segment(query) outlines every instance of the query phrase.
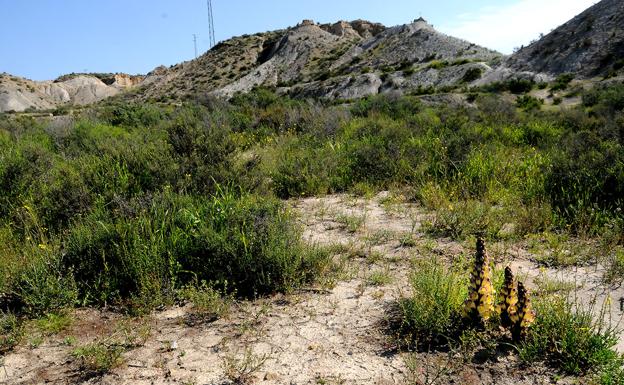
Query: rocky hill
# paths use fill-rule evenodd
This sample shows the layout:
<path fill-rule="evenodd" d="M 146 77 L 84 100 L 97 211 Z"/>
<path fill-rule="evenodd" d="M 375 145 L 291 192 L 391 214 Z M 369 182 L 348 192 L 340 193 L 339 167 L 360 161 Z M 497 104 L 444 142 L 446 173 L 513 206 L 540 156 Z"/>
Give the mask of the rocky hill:
<path fill-rule="evenodd" d="M 138 97 L 163 101 L 174 99 L 183 99 L 205 93 L 228 97 L 237 92 L 246 92 L 257 86 L 275 86 L 282 92 L 294 95 L 333 98 L 355 98 L 392 90 L 403 90 L 421 87 L 449 86 L 473 82 L 500 60 L 502 54 L 438 32 L 422 18 L 410 24 L 389 28 L 382 25 L 360 20 L 349 22 L 342 21 L 334 24 L 319 24 L 306 20 L 290 29 L 234 38 L 220 44 L 196 60 L 180 64 L 168 69 L 160 68 L 148 75 Z"/>
<path fill-rule="evenodd" d="M 568 72 L 585 77 L 602 76 L 610 74 L 624 67 L 624 0 L 603 0 L 588 9 L 534 43 L 520 50 L 509 58 L 508 63 L 511 68 L 518 70 L 559 74 Z"/>
<path fill-rule="evenodd" d="M 0 76 L 0 112 L 13 111 L 38 110 L 52 109 L 65 104 L 84 105 L 92 103 L 117 94 L 124 89 L 135 86 L 143 80 L 143 76 L 133 76 L 125 74 L 75 74 L 65 75 L 54 81 L 35 81 L 3 73 Z"/>

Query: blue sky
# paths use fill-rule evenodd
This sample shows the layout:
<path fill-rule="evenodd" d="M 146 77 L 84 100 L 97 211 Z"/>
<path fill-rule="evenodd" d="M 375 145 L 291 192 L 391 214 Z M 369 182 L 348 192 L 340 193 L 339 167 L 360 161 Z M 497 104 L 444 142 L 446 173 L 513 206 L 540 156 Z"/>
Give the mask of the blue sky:
<path fill-rule="evenodd" d="M 36 80 L 53 79 L 62 74 L 73 72 L 111 72 L 146 73 L 159 65 L 170 65 L 194 58 L 192 34 L 198 34 L 198 52 L 205 52 L 208 47 L 206 0 L 0 0 L 0 72 L 7 72 Z M 407 23 L 421 15 L 441 31 L 507 53 L 537 37 L 541 31 L 546 33 L 592 4 L 595 0 L 442 0 L 435 1 L 407 0 L 329 0 L 304 1 L 283 0 L 213 0 L 217 42 L 233 36 L 283 28 L 294 25 L 303 19 L 312 19 L 318 22 L 333 22 L 339 20 L 365 19 L 382 23 L 388 26 Z"/>

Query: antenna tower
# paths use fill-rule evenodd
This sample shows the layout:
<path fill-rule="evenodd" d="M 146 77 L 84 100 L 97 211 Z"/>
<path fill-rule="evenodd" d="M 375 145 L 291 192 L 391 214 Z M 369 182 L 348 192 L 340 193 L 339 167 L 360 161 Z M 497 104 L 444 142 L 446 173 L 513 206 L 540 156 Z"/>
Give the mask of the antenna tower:
<path fill-rule="evenodd" d="M 195 57 L 196 59 L 197 57 L 197 35 L 195 34 L 193 34 L 194 49 Z"/>
<path fill-rule="evenodd" d="M 212 0 L 207 0 L 208 19 L 209 29 L 209 48 L 212 48 L 216 43 L 214 27 L 214 20 L 213 15 Z"/>

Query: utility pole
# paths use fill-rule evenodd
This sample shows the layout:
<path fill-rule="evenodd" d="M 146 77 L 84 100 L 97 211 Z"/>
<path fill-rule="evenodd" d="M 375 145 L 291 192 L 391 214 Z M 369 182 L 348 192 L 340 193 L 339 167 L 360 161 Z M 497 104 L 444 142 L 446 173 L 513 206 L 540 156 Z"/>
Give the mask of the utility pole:
<path fill-rule="evenodd" d="M 213 11 L 212 4 L 212 0 L 207 0 L 208 23 L 209 33 L 209 49 L 213 47 L 216 43 L 214 25 Z"/>
<path fill-rule="evenodd" d="M 195 58 L 197 58 L 197 35 L 195 34 L 193 34 L 194 50 Z"/>

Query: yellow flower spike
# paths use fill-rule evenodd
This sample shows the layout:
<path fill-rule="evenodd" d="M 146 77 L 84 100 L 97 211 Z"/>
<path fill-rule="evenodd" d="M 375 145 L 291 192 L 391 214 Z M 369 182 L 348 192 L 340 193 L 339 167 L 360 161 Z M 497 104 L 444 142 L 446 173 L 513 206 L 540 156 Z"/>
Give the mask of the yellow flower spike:
<path fill-rule="evenodd" d="M 518 315 L 514 321 L 514 324 L 512 330 L 512 335 L 515 341 L 519 341 L 525 338 L 528 334 L 528 330 L 535 320 L 535 316 L 527 290 L 521 282 L 518 282 L 518 309 L 517 313 Z"/>
<path fill-rule="evenodd" d="M 517 295 L 517 291 L 514 277 L 510 267 L 505 268 L 503 288 L 498 299 L 500 312 L 501 326 L 508 328 L 512 326 L 516 321 L 517 317 L 516 315 L 517 311 L 516 305 L 518 301 Z"/>
<path fill-rule="evenodd" d="M 476 326 L 483 326 L 488 321 L 495 310 L 493 297 L 494 293 L 492 282 L 488 256 L 485 250 L 485 243 L 480 237 L 477 241 L 475 258 L 473 266 L 470 269 L 470 275 L 469 294 L 463 310 L 465 318 L 469 318 L 472 323 Z"/>

